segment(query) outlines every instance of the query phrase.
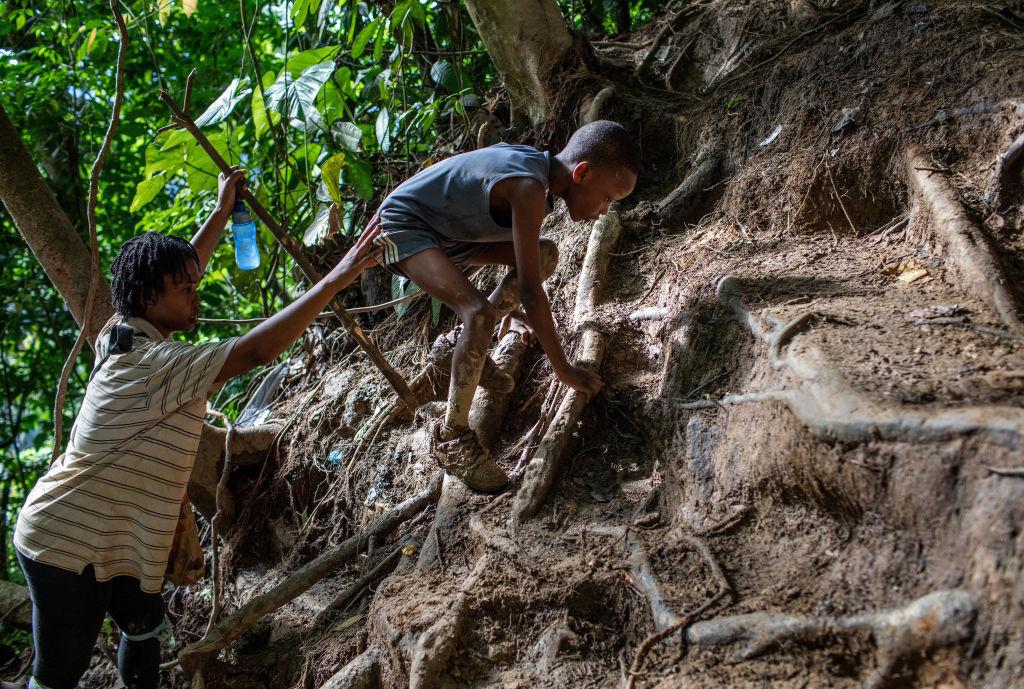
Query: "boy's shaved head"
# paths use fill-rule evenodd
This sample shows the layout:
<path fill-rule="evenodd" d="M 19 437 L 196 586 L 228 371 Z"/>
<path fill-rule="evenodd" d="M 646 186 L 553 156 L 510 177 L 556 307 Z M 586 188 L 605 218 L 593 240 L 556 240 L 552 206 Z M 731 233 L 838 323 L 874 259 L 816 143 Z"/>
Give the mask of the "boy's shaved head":
<path fill-rule="evenodd" d="M 608 167 L 623 168 L 638 175 L 638 159 L 634 145 L 626 130 L 618 123 L 606 120 L 598 120 L 581 127 L 574 132 L 564 149 L 559 154 L 561 158 L 580 162 L 585 161 L 596 167 Z"/>

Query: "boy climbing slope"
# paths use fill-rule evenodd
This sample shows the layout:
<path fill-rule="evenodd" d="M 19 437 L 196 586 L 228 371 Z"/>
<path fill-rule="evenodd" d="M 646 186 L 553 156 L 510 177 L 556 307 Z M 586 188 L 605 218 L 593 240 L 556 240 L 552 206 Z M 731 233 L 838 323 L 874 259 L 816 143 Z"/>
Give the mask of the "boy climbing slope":
<path fill-rule="evenodd" d="M 630 195 L 637 179 L 638 163 L 633 143 L 623 127 L 611 121 L 597 121 L 579 128 L 556 156 L 527 146 L 502 144 L 451 157 L 424 170 L 402 184 L 384 200 L 378 212 L 382 231 L 375 243 L 384 248 L 381 263 L 405 275 L 430 295 L 457 312 L 463 327 L 453 353 L 447 415 L 431 429 L 431 450 L 439 464 L 477 490 L 491 492 L 502 489 L 509 480 L 469 427 L 470 407 L 486 361 L 487 349 L 497 319 L 507 317 L 520 304 L 559 381 L 577 390 L 594 395 L 604 385 L 597 374 L 569 365 L 557 334 L 542 283 L 557 267 L 557 247 L 552 240 L 540 236 L 541 222 L 552 208 L 549 194 L 563 198 L 572 221 L 594 220 L 608 211 L 609 205 Z M 465 272 L 475 267 L 498 264 L 512 268 L 489 298 L 472 285 Z"/>

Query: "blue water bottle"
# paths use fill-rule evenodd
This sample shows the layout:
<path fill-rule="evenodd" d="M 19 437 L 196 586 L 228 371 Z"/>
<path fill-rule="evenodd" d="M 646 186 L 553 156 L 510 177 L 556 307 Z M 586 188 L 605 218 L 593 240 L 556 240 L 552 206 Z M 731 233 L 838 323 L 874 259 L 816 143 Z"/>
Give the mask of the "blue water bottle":
<path fill-rule="evenodd" d="M 241 270 L 251 270 L 256 268 L 261 264 L 256 239 L 256 227 L 246 207 L 241 199 L 237 199 L 232 215 L 232 233 L 234 241 L 236 263 Z"/>

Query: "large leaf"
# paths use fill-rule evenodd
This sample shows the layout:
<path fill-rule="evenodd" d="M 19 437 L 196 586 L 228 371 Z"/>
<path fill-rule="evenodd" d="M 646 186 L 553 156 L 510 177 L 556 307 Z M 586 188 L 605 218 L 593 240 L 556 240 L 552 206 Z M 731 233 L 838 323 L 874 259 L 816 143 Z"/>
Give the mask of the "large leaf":
<path fill-rule="evenodd" d="M 362 131 L 359 126 L 354 123 L 345 121 L 336 121 L 330 125 L 330 131 L 336 144 L 345 150 L 358 153 L 362 138 Z"/>
<path fill-rule="evenodd" d="M 390 148 L 391 143 L 390 120 L 390 114 L 387 108 L 381 108 L 375 122 L 375 134 L 381 150 L 386 153 Z"/>
<path fill-rule="evenodd" d="M 290 118 L 298 118 L 300 114 L 306 115 L 307 111 L 315 109 L 315 103 L 316 97 L 325 82 L 329 79 L 335 68 L 334 62 L 329 61 L 314 65 L 305 70 L 298 78 L 292 78 L 288 71 L 284 70 L 274 83 L 266 90 L 265 95 L 269 107 L 280 112 Z"/>
<path fill-rule="evenodd" d="M 237 104 L 251 93 L 251 89 L 242 87 L 248 82 L 247 78 L 240 80 L 236 77 L 220 96 L 208 107 L 206 111 L 195 120 L 196 126 L 203 127 L 221 122 L 229 116 Z"/>
<path fill-rule="evenodd" d="M 138 183 L 135 195 L 131 203 L 129 211 L 134 213 L 153 200 L 156 196 L 164 187 L 169 178 L 162 175 L 158 175 L 144 180 Z"/>
<path fill-rule="evenodd" d="M 333 61 L 342 47 L 335 45 L 331 45 L 323 47 L 304 51 L 289 56 L 286 65 L 287 68 L 292 77 L 298 78 L 302 73 L 312 66 L 322 63 L 329 60 Z"/>
<path fill-rule="evenodd" d="M 363 53 L 367 45 L 371 39 L 376 33 L 381 20 L 378 18 L 368 24 L 360 31 L 352 45 L 351 54 L 354 59 L 358 59 Z"/>
<path fill-rule="evenodd" d="M 321 166 L 321 173 L 322 179 L 329 193 L 331 200 L 336 204 L 340 206 L 342 202 L 340 187 L 340 173 L 346 162 L 346 158 L 344 153 L 338 153 L 326 160 Z"/>
<path fill-rule="evenodd" d="M 191 17 L 196 10 L 198 2 L 198 0 L 182 0 L 182 8 L 186 16 Z"/>
<path fill-rule="evenodd" d="M 369 162 L 358 160 L 352 160 L 345 166 L 345 171 L 346 183 L 352 186 L 358 195 L 366 201 L 372 200 L 373 196 L 373 187 L 372 168 Z"/>
<path fill-rule="evenodd" d="M 271 123 L 275 125 L 280 121 L 280 115 L 276 112 L 271 112 L 269 121 L 263 95 L 259 89 L 254 89 L 252 96 L 252 114 L 256 138 L 258 139 L 269 130 Z M 263 75 L 263 83 L 264 89 L 268 88 L 273 82 L 275 78 L 274 72 L 268 72 Z"/>
<path fill-rule="evenodd" d="M 145 165 L 144 174 L 147 179 L 163 173 L 169 173 L 168 177 L 172 176 L 185 164 L 181 146 L 175 146 L 167 149 L 161 148 L 159 141 L 154 141 L 148 145 L 145 151 Z"/>
<path fill-rule="evenodd" d="M 385 40 L 387 25 L 387 23 L 382 21 L 379 24 L 374 40 L 373 61 L 378 63 L 381 59 L 386 42 Z"/>

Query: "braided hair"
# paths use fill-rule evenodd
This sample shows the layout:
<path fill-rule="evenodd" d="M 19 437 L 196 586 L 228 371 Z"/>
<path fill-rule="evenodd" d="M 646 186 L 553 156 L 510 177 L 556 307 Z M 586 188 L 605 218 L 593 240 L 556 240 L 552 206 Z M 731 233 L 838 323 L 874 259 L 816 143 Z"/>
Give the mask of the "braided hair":
<path fill-rule="evenodd" d="M 635 174 L 639 172 L 638 158 L 634 144 L 628 133 L 622 125 L 608 120 L 598 120 L 581 127 L 574 132 L 560 155 L 577 162 L 587 161 L 593 166 L 623 168 Z"/>
<path fill-rule="evenodd" d="M 176 282 L 188 280 L 187 265 L 189 261 L 199 264 L 198 254 L 192 244 L 180 238 L 155 232 L 147 232 L 129 240 L 123 244 L 111 267 L 111 288 L 113 303 L 118 314 L 124 317 L 137 317 L 143 315 L 147 306 L 163 291 L 163 276 L 171 274 Z"/>

